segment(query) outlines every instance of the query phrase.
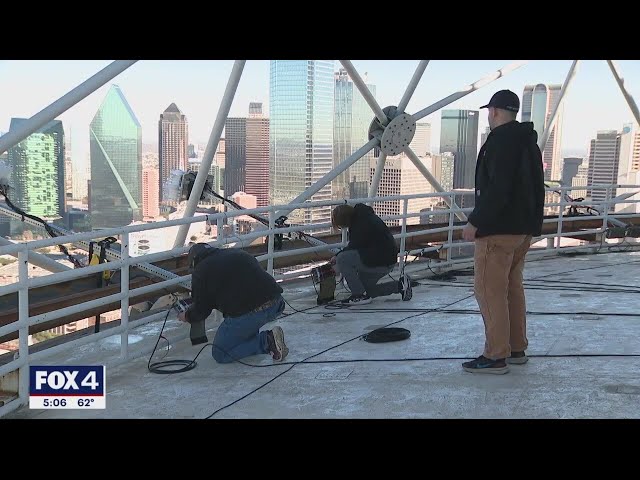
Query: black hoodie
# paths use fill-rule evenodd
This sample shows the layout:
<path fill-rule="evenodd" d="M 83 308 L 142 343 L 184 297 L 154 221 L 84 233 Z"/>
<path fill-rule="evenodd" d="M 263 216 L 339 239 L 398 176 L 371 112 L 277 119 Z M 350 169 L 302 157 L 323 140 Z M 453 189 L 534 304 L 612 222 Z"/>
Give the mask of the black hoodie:
<path fill-rule="evenodd" d="M 370 267 L 387 266 L 394 265 L 397 261 L 397 257 L 399 250 L 394 238 L 386 224 L 376 215 L 371 207 L 363 204 L 356 204 L 354 207 L 354 213 L 349 230 L 349 242 L 347 246 L 344 250 L 354 249 L 358 251 L 363 264 Z"/>
<path fill-rule="evenodd" d="M 242 250 L 234 248 L 223 249 L 211 248 L 201 256 L 192 274 L 192 298 L 193 302 L 187 313 L 187 320 L 192 323 L 204 320 L 210 315 L 213 309 L 219 310 L 225 318 L 230 317 L 236 317 L 246 314 L 269 300 L 274 299 L 283 292 L 272 276 L 267 273 L 253 256 Z"/>
<path fill-rule="evenodd" d="M 537 134 L 531 122 L 520 123 L 514 120 L 493 129 L 479 152 L 476 168 L 475 181 L 475 208 L 467 220 L 477 228 L 476 237 L 503 234 L 523 234 L 537 236 L 541 234 L 543 219 L 544 195 L 544 178 L 541 152 L 537 145 Z"/>

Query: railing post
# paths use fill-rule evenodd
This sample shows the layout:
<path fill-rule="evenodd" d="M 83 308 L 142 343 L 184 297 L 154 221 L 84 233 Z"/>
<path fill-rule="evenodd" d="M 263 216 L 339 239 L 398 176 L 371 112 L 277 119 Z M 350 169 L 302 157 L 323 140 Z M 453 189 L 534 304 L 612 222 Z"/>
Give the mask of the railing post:
<path fill-rule="evenodd" d="M 221 217 L 220 216 L 217 220 L 217 235 L 216 240 L 218 244 L 219 249 L 220 248 L 224 245 L 225 241 L 224 226 L 224 222 L 225 218 Z"/>
<path fill-rule="evenodd" d="M 560 200 L 560 208 L 558 216 L 558 221 L 557 236 L 556 245 L 555 249 L 558 250 L 561 246 L 562 231 L 563 221 L 564 208 L 565 198 L 565 191 L 560 186 L 560 193 L 561 191 Z"/>
<path fill-rule="evenodd" d="M 610 206 L 611 194 L 611 186 L 607 186 L 606 189 L 604 206 L 603 219 L 603 235 L 606 235 L 606 231 L 608 227 L 608 214 Z"/>
<path fill-rule="evenodd" d="M 400 261 L 400 272 L 403 272 L 405 267 L 406 249 L 406 234 L 407 216 L 406 218 L 408 207 L 408 200 L 406 197 L 403 201 L 403 214 L 401 230 L 400 247 L 401 260 Z"/>
<path fill-rule="evenodd" d="M 449 196 L 450 202 L 449 201 L 450 206 L 449 221 L 449 225 L 447 245 L 447 263 L 451 263 L 452 247 L 453 241 L 453 237 L 454 219 L 455 215 L 453 210 L 458 207 L 453 194 L 454 193 L 448 192 L 445 195 Z"/>
<path fill-rule="evenodd" d="M 130 264 L 129 245 L 129 232 L 123 232 L 121 239 L 121 256 L 124 264 L 121 268 L 121 288 L 120 290 L 122 295 L 121 304 L 121 325 L 122 329 L 121 338 L 121 358 L 125 360 L 128 356 L 128 335 L 129 331 L 128 327 L 129 317 L 129 268 Z"/>
<path fill-rule="evenodd" d="M 20 403 L 24 404 L 28 403 L 29 381 L 29 346 L 28 342 L 29 334 L 29 324 L 30 320 L 29 316 L 28 283 L 28 249 L 27 244 L 24 244 L 24 249 L 18 252 L 18 270 L 19 274 L 18 279 L 20 288 L 18 292 L 18 313 L 19 335 L 19 358 L 24 360 L 19 369 L 19 383 L 18 390 Z"/>
<path fill-rule="evenodd" d="M 273 210 L 269 210 L 269 217 L 268 215 L 269 223 L 268 248 L 267 272 L 273 276 L 273 268 L 274 238 L 275 217 L 275 213 Z"/>

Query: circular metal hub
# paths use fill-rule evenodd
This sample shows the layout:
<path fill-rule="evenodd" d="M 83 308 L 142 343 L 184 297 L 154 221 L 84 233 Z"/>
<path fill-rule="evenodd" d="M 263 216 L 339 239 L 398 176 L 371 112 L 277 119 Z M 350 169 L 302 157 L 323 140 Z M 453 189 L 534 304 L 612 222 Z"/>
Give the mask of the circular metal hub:
<path fill-rule="evenodd" d="M 403 113 L 397 114 L 397 110 L 395 106 L 390 106 L 383 109 L 383 111 L 390 120 L 387 126 L 383 127 L 379 122 L 377 118 L 374 118 L 369 131 L 369 138 L 376 136 L 380 137 L 381 143 L 380 148 L 382 152 L 389 156 L 397 155 L 403 152 L 405 148 L 409 145 L 415 133 L 416 123 L 411 114 Z"/>

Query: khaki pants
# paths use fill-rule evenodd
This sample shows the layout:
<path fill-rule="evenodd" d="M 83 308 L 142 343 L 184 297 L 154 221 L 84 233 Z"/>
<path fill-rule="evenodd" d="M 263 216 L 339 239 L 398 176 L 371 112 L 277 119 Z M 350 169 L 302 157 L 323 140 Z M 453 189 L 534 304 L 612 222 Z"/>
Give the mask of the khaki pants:
<path fill-rule="evenodd" d="M 523 274 L 525 255 L 529 249 L 532 237 L 524 235 L 494 235 L 475 239 L 474 260 L 475 266 L 474 291 L 485 324 L 485 346 L 483 355 L 490 359 L 501 359 L 509 357 L 512 352 L 520 352 L 526 350 L 528 343 L 526 335 L 526 305 L 523 283 Z"/>

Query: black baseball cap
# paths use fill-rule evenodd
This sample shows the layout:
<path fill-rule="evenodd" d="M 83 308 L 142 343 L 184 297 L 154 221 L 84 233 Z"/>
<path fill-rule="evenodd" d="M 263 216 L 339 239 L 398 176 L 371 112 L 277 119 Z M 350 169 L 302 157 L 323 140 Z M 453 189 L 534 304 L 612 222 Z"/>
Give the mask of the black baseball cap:
<path fill-rule="evenodd" d="M 518 112 L 520 107 L 520 102 L 518 96 L 513 92 L 509 90 L 502 90 L 495 93 L 488 104 L 479 108 L 486 108 L 493 107 L 502 109 L 514 112 Z"/>
<path fill-rule="evenodd" d="M 216 249 L 215 248 L 206 243 L 197 243 L 192 246 L 189 251 L 188 256 L 188 262 L 189 272 L 191 273 L 199 261 L 209 252 Z"/>

